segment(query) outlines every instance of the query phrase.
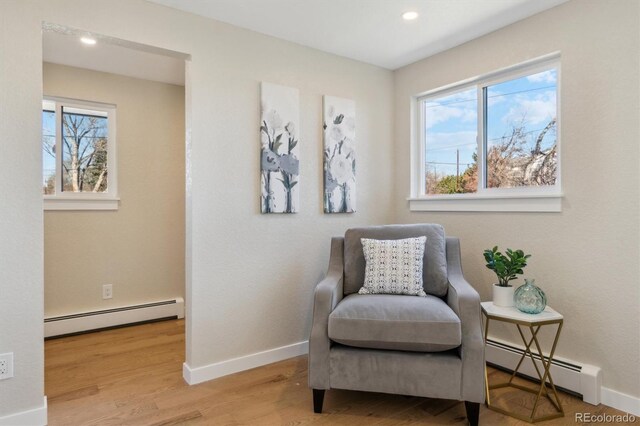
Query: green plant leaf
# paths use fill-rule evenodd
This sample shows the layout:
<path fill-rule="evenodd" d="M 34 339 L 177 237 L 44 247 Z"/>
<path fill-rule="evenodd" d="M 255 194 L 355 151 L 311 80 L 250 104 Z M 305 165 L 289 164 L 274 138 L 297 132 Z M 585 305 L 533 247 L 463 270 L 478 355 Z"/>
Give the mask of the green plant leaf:
<path fill-rule="evenodd" d="M 516 279 L 518 275 L 522 275 L 524 271 L 523 270 L 527 265 L 527 259 L 532 255 L 525 255 L 524 251 L 520 249 L 514 250 L 507 248 L 504 254 L 498 251 L 498 246 L 496 246 L 491 250 L 487 249 L 483 251 L 483 255 L 486 262 L 486 267 L 495 272 L 500 286 L 508 286 L 509 281 Z"/>

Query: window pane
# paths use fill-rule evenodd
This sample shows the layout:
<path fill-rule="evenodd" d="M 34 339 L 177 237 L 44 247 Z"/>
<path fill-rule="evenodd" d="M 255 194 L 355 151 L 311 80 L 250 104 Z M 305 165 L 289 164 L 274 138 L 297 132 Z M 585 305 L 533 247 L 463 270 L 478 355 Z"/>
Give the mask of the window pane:
<path fill-rule="evenodd" d="M 453 94 L 424 101 L 425 146 L 426 194 L 449 194 L 477 192 L 477 92 L 476 87 Z"/>
<path fill-rule="evenodd" d="M 510 188 L 515 187 L 552 185 L 556 183 L 557 158 L 556 145 L 556 113 L 557 71 L 553 69 L 491 86 L 485 89 L 487 117 L 486 133 L 487 145 L 487 188 Z"/>
<path fill-rule="evenodd" d="M 55 106 L 45 105 L 43 102 L 42 123 L 42 143 L 43 179 L 42 183 L 43 189 L 43 194 L 50 195 L 55 193 L 55 177 L 56 173 L 55 156 L 56 145 L 55 140 Z"/>
<path fill-rule="evenodd" d="M 105 112 L 63 107 L 62 121 L 63 177 L 63 191 L 74 192 L 105 192 L 107 188 L 107 157 L 108 119 Z"/>

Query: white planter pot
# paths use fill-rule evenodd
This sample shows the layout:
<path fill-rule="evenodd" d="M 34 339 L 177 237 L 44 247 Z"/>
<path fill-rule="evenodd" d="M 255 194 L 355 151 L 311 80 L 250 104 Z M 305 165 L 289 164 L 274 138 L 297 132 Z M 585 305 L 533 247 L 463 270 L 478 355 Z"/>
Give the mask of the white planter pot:
<path fill-rule="evenodd" d="M 504 307 L 513 307 L 514 305 L 513 297 L 514 297 L 514 286 L 503 287 L 493 283 L 493 304 L 497 306 Z"/>

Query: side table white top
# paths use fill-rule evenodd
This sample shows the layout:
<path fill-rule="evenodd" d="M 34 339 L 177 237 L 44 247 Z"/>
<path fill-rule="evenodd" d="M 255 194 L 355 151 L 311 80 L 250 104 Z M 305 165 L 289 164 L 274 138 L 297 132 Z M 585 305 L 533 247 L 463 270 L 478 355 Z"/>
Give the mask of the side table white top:
<path fill-rule="evenodd" d="M 548 306 L 545 307 L 544 311 L 538 314 L 528 314 L 520 311 L 514 307 L 505 307 L 495 306 L 492 301 L 491 301 L 481 303 L 482 309 L 487 315 L 504 319 L 534 324 L 534 323 L 552 321 L 558 321 L 563 320 L 563 316 L 559 313 Z"/>

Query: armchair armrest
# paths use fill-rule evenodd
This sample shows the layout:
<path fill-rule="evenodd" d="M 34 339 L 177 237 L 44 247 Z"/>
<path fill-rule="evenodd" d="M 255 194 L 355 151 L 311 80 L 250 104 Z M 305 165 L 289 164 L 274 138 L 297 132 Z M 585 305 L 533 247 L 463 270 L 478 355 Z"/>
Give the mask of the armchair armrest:
<path fill-rule="evenodd" d="M 309 387 L 316 389 L 330 389 L 329 374 L 329 362 L 330 340 L 328 336 L 328 320 L 330 314 L 343 297 L 343 253 L 344 237 L 333 237 L 331 243 L 331 252 L 328 270 L 325 277 L 316 287 L 314 293 L 314 304 L 312 325 L 309 346 L 308 368 L 309 374 Z"/>
<path fill-rule="evenodd" d="M 484 371 L 485 366 L 484 349 L 484 342 L 482 334 L 482 327 L 480 297 L 476 290 L 467 282 L 463 275 L 461 264 L 460 246 L 459 239 L 452 237 L 447 237 L 446 241 L 447 263 L 449 286 L 447 296 L 447 303 L 461 320 L 462 344 L 460 348 L 460 355 L 463 364 L 461 396 L 463 400 L 473 402 L 484 402 L 485 387 L 484 382 L 485 378 Z"/>

